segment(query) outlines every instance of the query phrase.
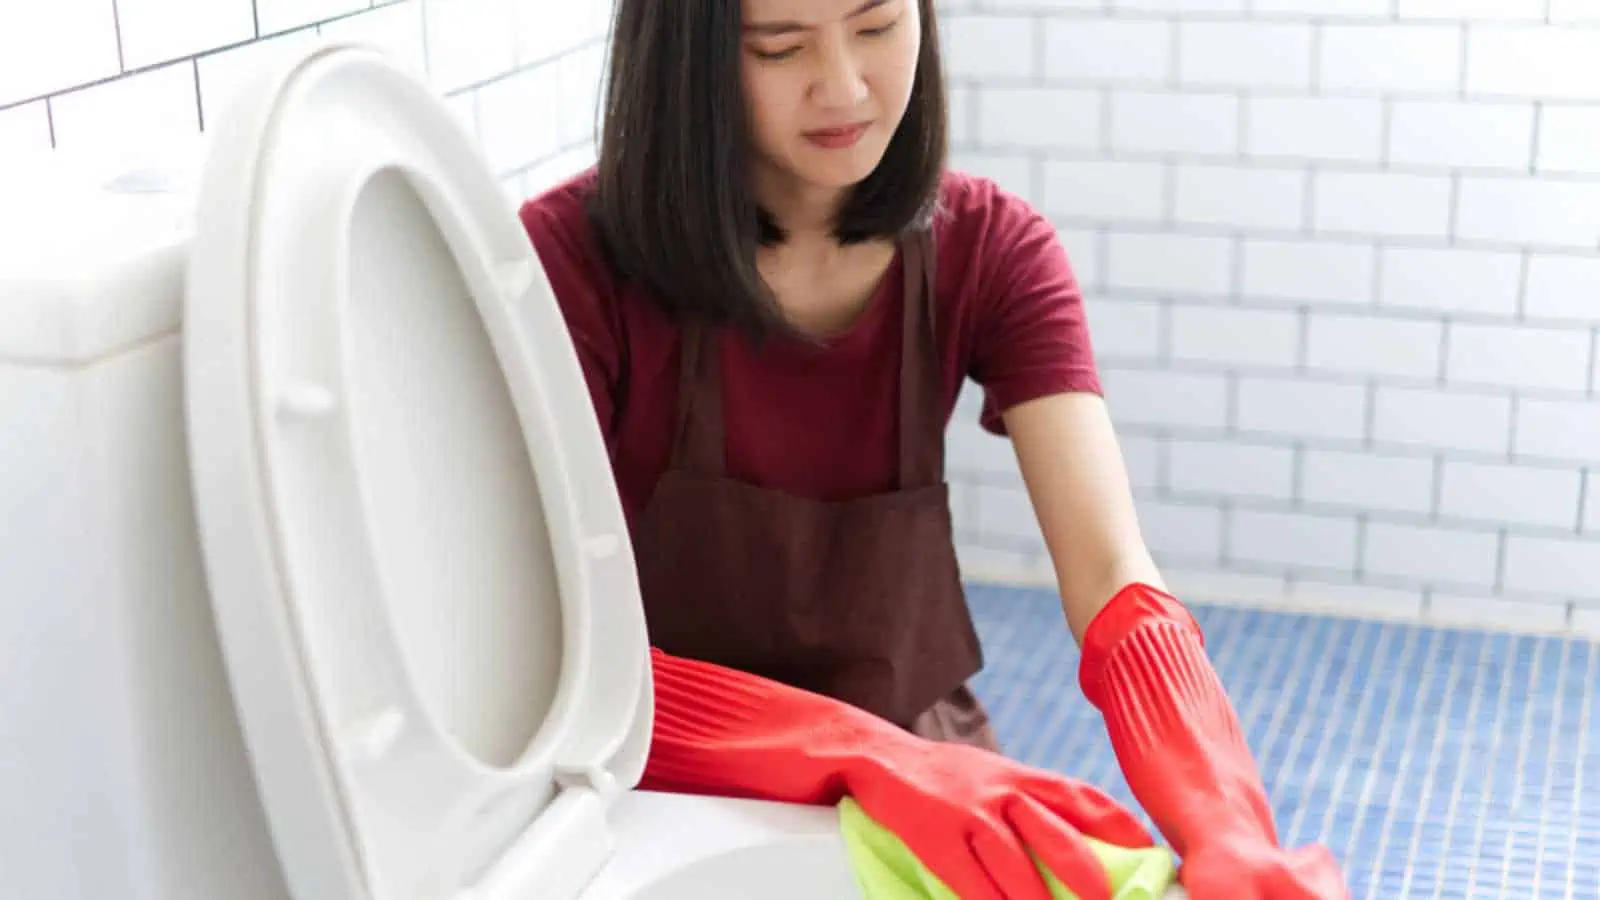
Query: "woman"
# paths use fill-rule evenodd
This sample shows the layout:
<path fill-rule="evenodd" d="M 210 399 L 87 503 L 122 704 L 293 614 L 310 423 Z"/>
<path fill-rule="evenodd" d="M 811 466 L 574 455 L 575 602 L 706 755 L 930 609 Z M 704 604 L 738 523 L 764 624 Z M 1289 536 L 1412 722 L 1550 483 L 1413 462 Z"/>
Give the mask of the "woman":
<path fill-rule="evenodd" d="M 865 794 L 917 786 L 878 805 L 917 852 L 964 896 L 1044 896 L 1017 846 L 991 828 L 959 851 L 961 829 L 1004 825 L 1066 869 L 1087 853 L 1081 840 L 1050 838 L 1048 815 L 1108 839 L 1135 840 L 1143 830 L 1090 787 L 1024 770 L 1000 757 L 985 711 L 966 685 L 982 664 L 957 569 L 943 469 L 944 430 L 965 377 L 985 389 L 984 426 L 1011 439 L 1056 570 L 1066 619 L 1083 650 L 1080 684 L 1103 714 L 1130 786 L 1184 862 L 1181 879 L 1195 900 L 1346 896 L 1336 865 L 1325 849 L 1281 850 L 1259 776 L 1191 616 L 1165 589 L 1140 535 L 1124 467 L 1102 397 L 1078 287 L 1050 223 L 990 182 L 945 171 L 946 106 L 932 0 L 619 0 L 598 167 L 525 204 L 521 215 L 565 312 L 609 446 L 633 534 L 656 663 L 660 719 L 647 780 L 680 786 L 713 777 L 689 765 L 715 765 L 719 789 L 784 799 L 818 799 L 844 787 Z M 814 758 L 773 768 L 762 752 L 791 738 L 804 729 Z M 1079 897 L 1104 896 L 1104 883 L 1076 873 Z"/>

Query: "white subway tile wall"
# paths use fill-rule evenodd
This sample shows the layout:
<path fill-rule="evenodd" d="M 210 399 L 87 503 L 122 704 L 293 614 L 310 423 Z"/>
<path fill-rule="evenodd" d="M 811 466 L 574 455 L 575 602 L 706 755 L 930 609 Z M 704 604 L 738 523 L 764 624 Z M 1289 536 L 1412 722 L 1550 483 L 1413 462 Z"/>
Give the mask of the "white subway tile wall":
<path fill-rule="evenodd" d="M 939 0 L 952 98 L 953 164 L 1023 195 L 1056 223 L 1087 297 L 1091 328 L 1146 534 L 1175 589 L 1198 600 L 1271 603 L 1365 615 L 1596 629 L 1600 610 L 1600 400 L 1600 51 L 1600 13 L 1592 0 Z M 204 131 L 253 67 L 318 35 L 378 42 L 431 81 L 480 140 L 512 199 L 537 191 L 591 163 L 610 2 L 547 0 L 60 0 L 0 6 L 0 157 L 147 144 Z M 966 391 L 951 432 L 950 470 L 962 564 L 989 577 L 1048 581 L 1052 570 L 1008 442 L 977 429 L 977 391 Z"/>
<path fill-rule="evenodd" d="M 950 75 L 973 125 L 955 140 L 956 165 L 1012 174 L 1005 186 L 1022 193 L 1060 226 L 1088 297 L 1089 319 L 1113 417 L 1124 442 L 1144 532 L 1174 589 L 1196 599 L 1314 609 L 1357 615 L 1594 631 L 1600 618 L 1600 357 L 1600 3 L 1572 0 L 944 0 L 943 25 L 962 57 Z M 1044 544 L 1018 542 L 1037 526 L 996 520 L 1001 513 L 1032 517 L 1006 442 L 974 431 L 951 455 L 952 477 L 987 514 L 957 519 L 965 554 L 1003 550 L 1026 562 L 1014 577 L 1050 579 Z"/>
<path fill-rule="evenodd" d="M 119 0 L 54 0 L 47 4 L 0 4 L 0 159 L 59 150 L 94 155 L 152 147 L 200 134 L 224 109 L 245 80 L 275 56 L 320 38 L 360 41 L 381 46 L 401 64 L 426 77 L 477 136 L 513 203 L 582 169 L 593 160 L 611 4 L 603 0 Z"/>

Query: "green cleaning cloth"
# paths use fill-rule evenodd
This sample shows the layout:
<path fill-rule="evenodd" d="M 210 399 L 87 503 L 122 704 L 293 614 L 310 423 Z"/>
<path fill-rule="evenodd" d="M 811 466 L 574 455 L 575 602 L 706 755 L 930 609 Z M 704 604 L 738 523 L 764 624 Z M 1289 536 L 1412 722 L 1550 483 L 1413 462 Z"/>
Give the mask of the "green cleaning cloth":
<path fill-rule="evenodd" d="M 923 865 L 896 835 L 869 817 L 852 797 L 845 797 L 838 806 L 842 831 L 865 900 L 960 900 L 957 896 Z M 1159 900 L 1175 880 L 1176 866 L 1170 853 L 1163 847 L 1125 848 L 1085 837 L 1106 870 L 1115 900 Z M 1079 899 L 1034 857 L 1054 900 L 1075 900 Z"/>

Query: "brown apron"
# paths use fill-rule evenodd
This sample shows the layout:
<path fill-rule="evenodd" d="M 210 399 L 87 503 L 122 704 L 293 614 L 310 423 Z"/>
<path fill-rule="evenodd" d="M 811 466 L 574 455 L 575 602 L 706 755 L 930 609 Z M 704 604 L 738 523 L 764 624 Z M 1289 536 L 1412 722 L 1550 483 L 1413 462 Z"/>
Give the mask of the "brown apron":
<path fill-rule="evenodd" d="M 944 421 L 939 360 L 934 338 L 933 245 L 924 233 L 902 244 L 905 290 L 901 371 L 898 489 L 858 499 L 827 503 L 750 485 L 726 476 L 720 362 L 712 336 L 697 325 L 686 326 L 682 343 L 678 423 L 671 461 L 640 518 L 634 539 L 651 642 L 668 653 L 727 666 L 845 701 L 926 737 L 999 749 L 986 712 L 966 683 L 983 665 L 979 642 L 966 602 L 954 549 L 944 463 Z"/>

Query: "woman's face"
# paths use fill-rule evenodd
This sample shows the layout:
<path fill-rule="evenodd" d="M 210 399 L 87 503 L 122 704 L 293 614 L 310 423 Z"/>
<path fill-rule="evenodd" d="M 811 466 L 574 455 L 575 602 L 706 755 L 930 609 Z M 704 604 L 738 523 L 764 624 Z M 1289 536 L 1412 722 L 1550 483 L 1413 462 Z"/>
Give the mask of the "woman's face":
<path fill-rule="evenodd" d="M 743 0 L 743 86 L 758 163 L 765 171 L 807 186 L 842 190 L 866 178 L 879 163 L 908 106 L 920 53 L 921 23 L 916 0 Z"/>

